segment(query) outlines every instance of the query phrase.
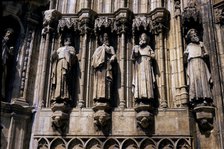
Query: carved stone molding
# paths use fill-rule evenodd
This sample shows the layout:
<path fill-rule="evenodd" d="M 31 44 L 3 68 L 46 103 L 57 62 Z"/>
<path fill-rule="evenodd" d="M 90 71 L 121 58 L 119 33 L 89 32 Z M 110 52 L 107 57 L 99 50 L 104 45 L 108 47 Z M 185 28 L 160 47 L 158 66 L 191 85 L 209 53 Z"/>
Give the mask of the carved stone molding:
<path fill-rule="evenodd" d="M 38 146 L 44 146 L 49 147 L 53 145 L 51 144 L 56 144 L 61 145 L 68 146 L 68 148 L 92 148 L 96 149 L 101 148 L 109 149 L 128 148 L 139 148 L 143 149 L 148 148 L 155 148 L 157 147 L 162 148 L 166 148 L 166 149 L 170 147 L 173 148 L 178 148 L 191 149 L 192 147 L 192 138 L 188 137 L 176 136 L 172 138 L 164 136 L 165 137 L 156 137 L 156 138 L 145 136 L 136 138 L 132 137 L 124 137 L 126 138 L 118 137 L 108 137 L 110 138 L 104 137 L 97 137 L 85 138 L 74 136 L 76 137 L 70 136 L 65 137 L 67 138 L 61 138 L 55 139 L 54 140 L 55 136 L 51 137 L 37 137 L 36 135 L 35 139 L 38 143 Z"/>
<path fill-rule="evenodd" d="M 213 121 L 215 114 L 215 108 L 212 106 L 199 106 L 195 107 L 193 111 L 194 111 L 195 115 L 196 122 L 198 123 L 199 128 L 202 133 L 211 133 L 209 132 L 213 129 L 214 125 L 213 127 Z"/>
<path fill-rule="evenodd" d="M 157 8 L 153 10 L 152 13 L 152 24 L 153 28 L 152 30 L 154 34 L 158 34 L 164 32 L 169 29 L 169 24 L 168 26 L 170 17 L 169 11 L 164 8 Z"/>

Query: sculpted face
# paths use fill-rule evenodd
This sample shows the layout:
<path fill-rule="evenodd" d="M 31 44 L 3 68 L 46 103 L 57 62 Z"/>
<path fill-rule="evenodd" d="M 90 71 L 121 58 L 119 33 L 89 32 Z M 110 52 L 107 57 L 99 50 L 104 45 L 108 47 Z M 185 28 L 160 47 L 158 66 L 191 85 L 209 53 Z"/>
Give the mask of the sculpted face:
<path fill-rule="evenodd" d="M 105 33 L 103 37 L 103 44 L 107 45 L 108 47 L 109 45 L 109 38 L 107 33 Z"/>
<path fill-rule="evenodd" d="M 191 33 L 191 41 L 194 43 L 198 43 L 199 42 L 199 38 L 196 32 L 192 32 L 194 33 Z"/>
<path fill-rule="evenodd" d="M 143 33 L 140 38 L 139 44 L 142 48 L 143 47 L 147 44 L 147 35 L 144 33 Z"/>
<path fill-rule="evenodd" d="M 8 29 L 7 30 L 4 37 L 5 40 L 9 40 L 11 36 L 12 36 L 14 32 L 13 29 L 10 28 Z"/>
<path fill-rule="evenodd" d="M 65 38 L 64 43 L 65 46 L 69 46 L 71 43 L 71 39 L 72 38 L 69 37 Z"/>

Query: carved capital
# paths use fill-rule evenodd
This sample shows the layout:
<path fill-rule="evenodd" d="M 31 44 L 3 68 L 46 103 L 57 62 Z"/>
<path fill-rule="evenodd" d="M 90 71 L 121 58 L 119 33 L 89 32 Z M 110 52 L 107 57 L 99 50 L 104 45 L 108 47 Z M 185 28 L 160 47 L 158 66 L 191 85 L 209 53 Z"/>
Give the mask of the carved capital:
<path fill-rule="evenodd" d="M 63 31 L 65 28 L 75 30 L 73 31 L 78 31 L 79 29 L 79 22 L 78 18 L 65 17 L 65 18 L 60 19 L 58 25 L 58 32 Z"/>
<path fill-rule="evenodd" d="M 56 29 L 58 22 L 61 17 L 61 13 L 58 11 L 54 9 L 49 10 L 45 11 L 44 16 L 43 26 L 42 35 L 44 35 L 51 32 L 56 31 Z"/>
<path fill-rule="evenodd" d="M 102 30 L 103 29 L 109 29 L 111 31 L 115 30 L 114 29 L 114 19 L 106 17 L 100 17 L 96 19 L 95 22 L 94 29 L 96 34 Z"/>
<path fill-rule="evenodd" d="M 168 30 L 168 25 L 170 17 L 170 15 L 168 11 L 169 10 L 167 10 L 164 8 L 157 8 L 153 10 L 152 13 L 152 24 L 153 28 L 152 30 L 154 34 L 158 34 L 164 32 L 162 31 Z"/>
<path fill-rule="evenodd" d="M 92 32 L 94 27 L 94 21 L 96 14 L 95 12 L 89 9 L 83 9 L 78 13 L 79 21 L 80 19 L 79 28 L 81 32 L 81 34 L 87 34 Z"/>
<path fill-rule="evenodd" d="M 215 18 L 215 22 L 216 24 L 220 24 L 222 27 L 224 24 L 224 7 L 223 9 L 219 8 L 218 8 L 214 9 L 215 14 L 214 12 L 215 16 L 214 15 Z"/>
<path fill-rule="evenodd" d="M 115 11 L 116 25 L 115 30 L 116 30 L 118 34 L 125 33 L 127 32 L 131 25 L 131 21 L 133 16 L 132 12 L 128 9 L 124 8 L 120 8 L 116 13 Z"/>
<path fill-rule="evenodd" d="M 175 17 L 177 17 L 181 15 L 181 7 L 180 2 L 181 4 L 180 0 L 176 0 L 174 1 L 174 5 L 175 11 L 174 9 L 175 13 Z"/>
<path fill-rule="evenodd" d="M 202 133 L 209 133 L 213 128 L 213 121 L 215 113 L 215 108 L 212 106 L 197 106 L 199 107 L 195 107 L 194 110 L 196 122 L 198 123 L 199 128 Z"/>

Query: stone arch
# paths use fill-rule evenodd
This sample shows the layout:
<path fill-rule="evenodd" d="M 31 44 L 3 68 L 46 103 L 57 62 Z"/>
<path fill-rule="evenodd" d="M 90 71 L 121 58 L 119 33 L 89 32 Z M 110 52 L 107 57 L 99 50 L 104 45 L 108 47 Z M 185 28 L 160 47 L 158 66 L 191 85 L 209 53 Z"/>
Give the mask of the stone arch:
<path fill-rule="evenodd" d="M 83 149 L 84 147 L 84 142 L 81 140 L 77 138 L 73 138 L 75 139 L 70 140 L 67 145 L 67 149 Z"/>
<path fill-rule="evenodd" d="M 127 139 L 125 139 L 122 143 L 121 145 L 122 149 L 135 149 L 139 148 L 138 143 L 137 144 L 136 140 L 129 138 Z"/>
<path fill-rule="evenodd" d="M 176 143 L 176 145 L 175 145 L 177 149 L 191 149 L 191 147 L 188 140 L 184 139 L 179 139 Z"/>
<path fill-rule="evenodd" d="M 66 141 L 64 139 L 58 138 L 56 138 L 52 140 L 50 145 L 50 149 L 65 149 L 66 147 Z"/>
<path fill-rule="evenodd" d="M 49 141 L 48 140 L 44 138 L 40 138 L 38 141 L 38 144 L 37 149 L 48 149 L 49 145 Z"/>
<path fill-rule="evenodd" d="M 174 149 L 174 144 L 172 140 L 170 139 L 163 139 L 159 141 L 158 144 L 158 148 L 161 149 Z"/>
<path fill-rule="evenodd" d="M 102 147 L 102 143 L 99 139 L 95 138 L 91 138 L 86 142 L 85 147 L 85 148 L 92 149 L 101 149 Z"/>
<path fill-rule="evenodd" d="M 106 140 L 103 145 L 103 148 L 106 149 L 119 149 L 120 148 L 120 144 L 119 141 L 115 140 L 117 139 L 113 139 L 109 138 L 111 139 Z"/>
<path fill-rule="evenodd" d="M 155 149 L 156 147 L 156 142 L 151 139 L 147 138 L 145 139 L 143 139 L 140 143 L 140 148 L 143 149 Z"/>

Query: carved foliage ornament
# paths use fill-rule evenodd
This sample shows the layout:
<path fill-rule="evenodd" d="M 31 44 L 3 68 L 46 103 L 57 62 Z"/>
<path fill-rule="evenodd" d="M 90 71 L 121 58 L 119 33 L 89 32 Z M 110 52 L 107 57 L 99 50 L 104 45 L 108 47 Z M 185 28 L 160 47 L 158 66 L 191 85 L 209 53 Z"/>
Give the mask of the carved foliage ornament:
<path fill-rule="evenodd" d="M 95 20 L 95 25 L 94 26 L 95 32 L 97 32 L 101 30 L 103 29 L 101 28 L 106 28 L 104 29 L 108 28 L 111 29 L 112 32 L 114 28 L 114 20 L 112 18 L 104 17 L 100 17 Z"/>
<path fill-rule="evenodd" d="M 133 32 L 133 34 L 136 30 L 140 30 L 140 27 L 143 27 L 145 31 L 146 30 L 149 28 L 150 32 L 152 28 L 152 23 L 151 18 L 147 18 L 144 16 L 136 16 L 133 20 L 132 28 Z"/>
<path fill-rule="evenodd" d="M 185 8 L 184 9 L 183 15 L 184 23 L 191 22 L 192 18 L 193 20 L 194 21 L 200 23 L 202 22 L 200 11 L 198 10 L 196 2 L 193 0 L 192 0 L 187 4 L 189 5 Z"/>
<path fill-rule="evenodd" d="M 224 8 L 222 9 L 218 9 L 218 8 L 214 10 L 215 12 L 215 23 L 217 24 L 224 25 Z"/>
<path fill-rule="evenodd" d="M 63 31 L 64 29 L 65 28 L 72 29 L 73 27 L 74 31 L 78 31 L 79 29 L 79 20 L 76 18 L 63 18 L 59 20 L 58 27 L 58 31 Z"/>

